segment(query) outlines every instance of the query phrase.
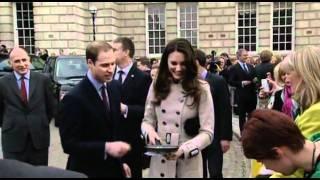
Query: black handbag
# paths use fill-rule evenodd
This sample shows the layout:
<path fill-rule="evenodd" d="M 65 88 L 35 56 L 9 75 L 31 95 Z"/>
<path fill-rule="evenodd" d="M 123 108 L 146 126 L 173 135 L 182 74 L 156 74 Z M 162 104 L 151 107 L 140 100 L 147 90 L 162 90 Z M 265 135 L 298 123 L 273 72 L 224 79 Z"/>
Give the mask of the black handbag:
<path fill-rule="evenodd" d="M 193 137 L 199 134 L 200 124 L 199 117 L 197 116 L 198 117 L 191 118 L 186 120 L 184 124 L 184 128 L 185 132 L 188 136 Z"/>

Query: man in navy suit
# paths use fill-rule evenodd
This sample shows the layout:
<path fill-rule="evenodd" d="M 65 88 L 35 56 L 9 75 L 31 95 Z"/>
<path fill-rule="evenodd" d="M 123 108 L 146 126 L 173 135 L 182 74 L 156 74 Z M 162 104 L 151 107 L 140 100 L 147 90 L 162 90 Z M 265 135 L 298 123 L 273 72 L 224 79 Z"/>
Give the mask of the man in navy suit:
<path fill-rule="evenodd" d="M 256 76 L 256 73 L 254 68 L 251 64 L 245 63 L 248 58 L 248 54 L 247 50 L 243 49 L 239 49 L 237 52 L 237 57 L 239 61 L 238 63 L 234 65 L 230 68 L 229 81 L 230 85 L 236 87 L 236 89 L 235 93 L 238 94 L 239 100 L 238 104 L 239 108 L 239 123 L 241 134 L 247 117 L 247 113 L 249 114 L 254 110 L 256 109 L 257 101 L 256 89 L 256 85 L 254 80 Z"/>
<path fill-rule="evenodd" d="M 59 113 L 60 133 L 62 145 L 65 153 L 69 154 L 67 165 L 67 169 L 84 173 L 89 177 L 103 177 L 107 178 L 114 177 L 120 178 L 126 176 L 130 176 L 130 168 L 125 164 L 123 164 L 121 159 L 130 149 L 130 145 L 124 142 L 120 139 L 123 128 L 120 127 L 122 123 L 120 117 L 120 88 L 117 81 L 112 81 L 113 74 L 115 66 L 115 57 L 112 47 L 106 42 L 93 42 L 87 46 L 86 53 L 87 62 L 89 69 L 86 77 L 65 96 L 62 100 Z"/>
<path fill-rule="evenodd" d="M 143 150 L 144 146 L 143 142 L 141 138 L 141 125 L 144 114 L 145 104 L 146 99 L 151 81 L 152 81 L 151 76 L 146 74 L 137 68 L 133 63 L 133 58 L 135 50 L 134 45 L 131 39 L 124 37 L 120 37 L 115 39 L 113 43 L 113 47 L 115 52 L 117 65 L 114 77 L 114 79 L 119 81 L 122 85 L 121 109 L 123 126 L 125 127 L 126 131 L 124 138 L 132 147 L 132 151 L 124 158 L 130 167 L 132 171 L 132 177 L 138 178 L 142 178 L 142 168 Z"/>
<path fill-rule="evenodd" d="M 213 73 L 208 72 L 205 67 L 206 67 L 206 56 L 204 52 L 200 50 L 195 50 L 195 58 L 197 61 L 199 71 L 199 75 L 201 79 L 205 80 L 209 83 L 212 96 L 214 104 L 215 124 L 214 129 L 214 135 L 213 142 L 206 148 L 202 151 L 204 172 L 204 177 L 217 178 L 223 178 L 222 170 L 223 164 L 223 153 L 225 153 L 229 150 L 230 146 L 230 142 L 232 139 L 233 132 L 232 131 L 232 108 L 231 108 L 229 91 L 227 83 L 222 76 L 217 75 Z"/>

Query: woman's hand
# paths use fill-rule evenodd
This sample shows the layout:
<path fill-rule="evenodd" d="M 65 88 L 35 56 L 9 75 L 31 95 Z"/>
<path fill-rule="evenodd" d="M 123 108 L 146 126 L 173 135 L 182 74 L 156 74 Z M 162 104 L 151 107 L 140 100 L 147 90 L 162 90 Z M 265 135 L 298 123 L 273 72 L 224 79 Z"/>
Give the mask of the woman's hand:
<path fill-rule="evenodd" d="M 183 155 L 183 151 L 180 147 L 176 152 L 172 153 L 165 154 L 164 157 L 168 160 L 176 160 L 182 156 Z"/>
<path fill-rule="evenodd" d="M 156 145 L 157 144 L 156 141 L 157 140 L 161 142 L 162 144 L 161 139 L 157 133 L 156 131 L 152 130 L 148 132 L 148 140 L 149 142 L 148 143 L 152 145 Z"/>
<path fill-rule="evenodd" d="M 272 88 L 270 91 L 273 93 L 278 89 L 281 87 L 277 84 L 276 80 L 275 82 L 272 78 L 267 78 L 269 84 L 271 84 Z"/>

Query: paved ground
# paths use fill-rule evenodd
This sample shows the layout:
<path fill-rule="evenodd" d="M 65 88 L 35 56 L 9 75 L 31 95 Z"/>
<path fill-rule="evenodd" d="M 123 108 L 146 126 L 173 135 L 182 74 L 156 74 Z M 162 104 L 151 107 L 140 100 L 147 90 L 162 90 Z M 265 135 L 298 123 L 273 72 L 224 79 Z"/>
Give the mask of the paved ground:
<path fill-rule="evenodd" d="M 245 177 L 249 177 L 249 173 L 250 163 L 243 155 L 242 149 L 239 140 L 239 133 L 238 118 L 234 116 L 233 121 L 233 128 L 234 134 L 233 139 L 230 150 L 224 155 L 224 160 L 223 173 L 225 178 L 238 177 L 240 178 Z M 65 168 L 67 159 L 67 155 L 63 153 L 60 141 L 59 130 L 57 129 L 52 122 L 50 126 L 51 132 L 51 143 L 49 151 L 49 166 L 59 167 L 61 168 Z M 2 158 L 1 144 L 0 145 L 0 158 Z M 145 175 L 148 172 L 144 172 Z M 1 137 L 0 141 L 1 142 Z"/>

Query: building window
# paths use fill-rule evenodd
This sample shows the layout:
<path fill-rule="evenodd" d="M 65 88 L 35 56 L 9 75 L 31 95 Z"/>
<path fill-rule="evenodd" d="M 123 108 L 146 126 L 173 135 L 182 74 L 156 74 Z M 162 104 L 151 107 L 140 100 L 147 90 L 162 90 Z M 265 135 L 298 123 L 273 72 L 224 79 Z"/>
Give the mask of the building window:
<path fill-rule="evenodd" d="M 257 29 L 257 3 L 255 2 L 239 2 L 238 7 L 238 49 L 242 49 L 243 48 L 249 51 L 256 51 Z"/>
<path fill-rule="evenodd" d="M 292 21 L 293 14 L 293 7 L 292 9 L 293 3 L 291 2 L 274 2 L 273 5 L 273 38 L 272 43 L 274 52 L 275 51 L 283 51 L 292 50 L 292 40 L 293 20 Z"/>
<path fill-rule="evenodd" d="M 179 15 L 180 33 L 180 37 L 188 40 L 194 48 L 197 48 L 198 34 L 198 16 L 197 3 L 181 3 L 180 5 L 179 3 L 180 10 Z"/>
<path fill-rule="evenodd" d="M 18 42 L 20 47 L 24 47 L 30 54 L 34 54 L 35 50 L 35 46 L 34 29 L 34 21 L 33 10 L 33 6 L 32 2 L 16 2 L 16 16 L 17 26 L 18 38 Z"/>
<path fill-rule="evenodd" d="M 148 34 L 148 43 L 149 41 L 148 48 L 148 53 L 151 54 L 160 54 L 162 53 L 164 49 L 166 44 L 165 39 L 165 7 L 161 5 L 152 5 L 148 7 L 147 11 L 148 15 L 147 20 L 148 24 L 147 28 Z"/>

